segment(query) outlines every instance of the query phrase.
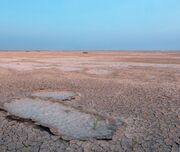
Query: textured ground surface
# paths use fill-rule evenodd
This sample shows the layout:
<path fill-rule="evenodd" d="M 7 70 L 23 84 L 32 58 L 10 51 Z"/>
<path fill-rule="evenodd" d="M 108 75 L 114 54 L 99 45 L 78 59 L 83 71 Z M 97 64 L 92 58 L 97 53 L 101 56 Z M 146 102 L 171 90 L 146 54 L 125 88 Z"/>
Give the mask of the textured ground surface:
<path fill-rule="evenodd" d="M 53 135 L 47 127 L 40 126 L 29 120 L 23 119 L 17 119 L 10 115 L 7 115 L 7 112 L 0 110 L 0 151 L 4 152 L 9 151 L 37 152 L 59 151 L 99 151 L 147 151 L 178 152 L 180 149 L 180 53 L 176 52 L 109 52 L 93 52 L 86 54 L 79 52 L 74 53 L 70 52 L 66 53 L 62 52 L 58 53 L 54 52 L 50 53 L 46 52 L 0 52 L 0 106 L 3 107 L 4 103 L 10 102 L 16 99 L 27 98 L 34 92 L 49 91 L 70 91 L 79 93 L 81 97 L 73 99 L 73 102 L 68 103 L 75 108 L 85 111 L 98 113 L 107 117 L 123 121 L 124 125 L 120 127 L 115 133 L 112 140 L 99 140 L 81 141 L 77 140 L 65 141 L 59 136 Z"/>
<path fill-rule="evenodd" d="M 48 91 L 42 91 L 40 92 L 36 92 L 31 95 L 33 97 L 37 97 L 47 99 L 52 99 L 62 101 L 66 100 L 70 100 L 74 99 L 79 96 L 78 93 L 76 93 L 69 91 L 61 91 L 57 92 L 56 90 L 56 92 Z"/>

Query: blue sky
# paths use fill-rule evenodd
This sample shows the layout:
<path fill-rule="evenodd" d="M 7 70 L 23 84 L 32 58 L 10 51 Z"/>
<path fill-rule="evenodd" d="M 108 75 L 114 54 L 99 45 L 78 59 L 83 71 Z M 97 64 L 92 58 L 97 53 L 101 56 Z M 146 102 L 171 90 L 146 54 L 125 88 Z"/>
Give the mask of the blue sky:
<path fill-rule="evenodd" d="M 163 50 L 173 50 L 180 49 L 180 0 L 0 0 L 0 49 L 36 49 L 65 50 L 88 49 L 86 50 L 108 49 L 125 50 L 123 49 L 134 50 L 142 50 L 144 49 L 149 50 L 153 49 L 154 50 L 158 49 Z"/>

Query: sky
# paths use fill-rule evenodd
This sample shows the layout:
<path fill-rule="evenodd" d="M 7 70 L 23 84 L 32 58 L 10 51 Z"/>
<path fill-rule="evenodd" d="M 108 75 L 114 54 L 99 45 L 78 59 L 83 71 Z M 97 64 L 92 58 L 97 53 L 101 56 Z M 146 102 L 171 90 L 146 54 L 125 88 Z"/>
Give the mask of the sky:
<path fill-rule="evenodd" d="M 0 0 L 0 50 L 77 50 L 180 50 L 180 0 Z"/>

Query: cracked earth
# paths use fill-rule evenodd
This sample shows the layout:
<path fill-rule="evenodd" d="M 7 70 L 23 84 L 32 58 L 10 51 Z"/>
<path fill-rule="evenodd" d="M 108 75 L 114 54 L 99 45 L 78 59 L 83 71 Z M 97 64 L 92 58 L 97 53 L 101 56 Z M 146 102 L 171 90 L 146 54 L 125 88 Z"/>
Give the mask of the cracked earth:
<path fill-rule="evenodd" d="M 81 52 L 0 52 L 0 152 L 64 152 L 87 152 L 91 151 L 96 152 L 107 152 L 111 151 L 116 152 L 173 152 L 180 152 L 180 52 L 89 52 L 85 54 Z M 95 114 L 100 115 L 111 120 L 116 120 L 117 127 L 111 138 L 98 140 L 93 138 L 87 140 L 75 139 L 65 140 L 62 136 L 51 131 L 52 127 L 40 123 L 34 120 L 17 116 L 3 107 L 8 104 L 18 100 L 25 102 L 23 99 L 31 98 L 34 101 L 37 97 L 42 98 L 49 103 L 50 101 L 57 102 L 62 99 L 66 106 L 77 109 L 83 113 Z M 63 96 L 58 93 L 63 92 Z M 95 121 L 94 126 L 98 125 Z"/>

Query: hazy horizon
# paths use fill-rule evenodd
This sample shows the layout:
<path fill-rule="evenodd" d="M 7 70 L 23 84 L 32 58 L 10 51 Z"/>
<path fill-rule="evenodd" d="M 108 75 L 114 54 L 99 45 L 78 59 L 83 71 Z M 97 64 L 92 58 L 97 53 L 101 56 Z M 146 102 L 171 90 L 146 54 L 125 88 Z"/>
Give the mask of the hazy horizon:
<path fill-rule="evenodd" d="M 55 50 L 49 50 L 51 49 L 47 50 L 29 49 L 4 49 L 5 50 L 0 50 L 0 52 L 10 52 L 14 51 L 14 52 L 18 51 L 16 52 L 22 52 L 20 51 L 25 52 L 84 52 L 82 51 L 87 52 L 105 52 L 109 51 L 116 52 L 180 52 L 180 50 L 176 49 L 178 50 L 173 49 L 175 50 L 154 50 L 156 49 L 152 50 L 154 49 L 150 50 L 142 50 L 144 49 L 135 50 L 131 49 L 133 50 L 120 50 L 116 49 L 118 50 L 113 49 L 115 50 L 111 49 L 112 50 L 106 49 L 108 50 L 104 49 L 105 50 L 101 49 L 96 49 L 92 50 L 82 49 L 76 50 L 78 49 L 74 50 L 73 49 L 69 50 L 67 49 L 62 50 L 58 49 L 60 50 L 56 49 L 58 50 L 53 49 Z"/>
<path fill-rule="evenodd" d="M 15 0 L 11 1 L 3 0 L 0 3 L 0 50 L 55 50 L 66 51 L 70 50 L 74 51 L 79 50 L 121 50 L 119 51 L 144 50 L 148 51 L 155 50 L 163 50 L 167 51 L 171 50 L 180 51 L 180 1 L 176 0 L 168 1 L 170 0 L 142 0 L 132 1 L 116 0 L 112 1 L 106 0 L 100 0 L 98 1 L 94 0 L 88 1 L 78 0 L 74 1 L 72 0 L 66 1 L 64 0 L 60 1 L 56 0 L 52 1 L 44 0 L 34 1 Z"/>

